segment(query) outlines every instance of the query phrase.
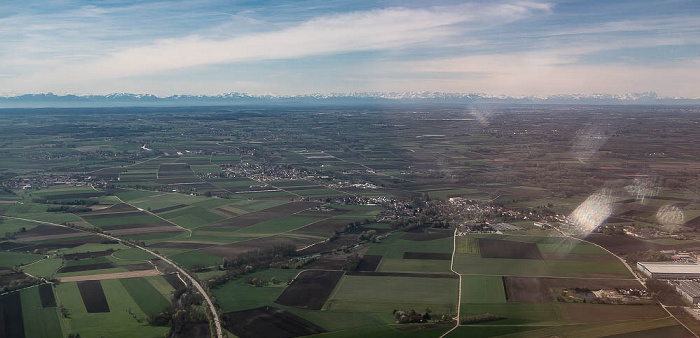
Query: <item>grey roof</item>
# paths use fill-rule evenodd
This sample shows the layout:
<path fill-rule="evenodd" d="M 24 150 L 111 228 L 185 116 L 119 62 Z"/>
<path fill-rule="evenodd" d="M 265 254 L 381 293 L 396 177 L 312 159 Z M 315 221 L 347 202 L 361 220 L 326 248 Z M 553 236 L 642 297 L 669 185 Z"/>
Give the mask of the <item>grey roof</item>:
<path fill-rule="evenodd" d="M 700 295 L 700 283 L 693 281 L 689 281 L 683 280 L 685 281 L 680 281 L 678 287 L 680 289 L 685 293 L 691 296 L 692 297 L 699 297 Z"/>
<path fill-rule="evenodd" d="M 657 274 L 664 274 L 668 273 L 675 274 L 700 274 L 700 264 L 686 264 L 671 262 L 639 262 L 638 264 L 642 266 L 652 273 Z"/>

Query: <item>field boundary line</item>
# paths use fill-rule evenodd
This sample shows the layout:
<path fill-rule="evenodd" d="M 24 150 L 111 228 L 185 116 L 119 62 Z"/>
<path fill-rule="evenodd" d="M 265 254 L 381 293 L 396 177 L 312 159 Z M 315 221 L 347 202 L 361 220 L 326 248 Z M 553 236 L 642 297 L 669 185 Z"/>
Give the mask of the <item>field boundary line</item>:
<path fill-rule="evenodd" d="M 153 251 L 139 245 L 129 242 L 127 242 L 121 238 L 106 234 L 97 232 L 92 232 L 78 228 L 73 228 L 68 226 L 50 222 L 15 217 L 3 215 L 3 217 L 33 222 L 81 231 L 91 233 L 95 235 L 118 241 L 120 243 L 124 245 L 140 249 L 160 259 L 169 264 L 189 279 L 192 284 L 203 297 L 207 303 L 211 314 L 211 320 L 213 320 L 216 331 L 216 338 L 223 338 L 223 333 L 219 317 L 215 307 L 211 299 L 199 282 L 184 269 L 166 257 Z"/>
<path fill-rule="evenodd" d="M 462 290 L 462 275 L 458 273 L 454 270 L 454 258 L 456 254 L 457 246 L 457 233 L 458 229 L 456 226 L 453 236 L 453 250 L 451 259 L 450 270 L 459 276 L 458 293 L 457 313 L 456 318 L 456 322 L 454 327 L 441 335 L 439 338 L 443 338 L 459 327 L 460 313 L 461 308 Z"/>
<path fill-rule="evenodd" d="M 646 283 L 639 278 L 639 277 L 624 259 L 607 249 L 595 243 L 587 241 L 587 240 L 574 237 L 567 235 L 567 237 L 573 238 L 582 242 L 588 243 L 596 246 L 604 250 L 618 259 L 629 271 L 636 279 L 640 284 L 646 287 Z M 675 321 L 682 326 L 695 337 L 698 338 L 698 335 L 692 330 L 691 330 L 681 321 L 666 308 L 668 307 L 659 301 L 659 305 L 668 313 L 670 317 L 674 318 Z"/>
<path fill-rule="evenodd" d="M 192 233 L 191 229 L 186 228 L 177 224 L 158 215 L 154 213 L 153 213 L 149 210 L 138 207 L 126 202 L 120 198 L 116 195 L 113 195 L 118 199 L 124 204 L 128 205 L 135 208 L 140 211 L 147 213 L 175 226 L 179 228 L 189 232 L 189 236 L 187 237 L 192 237 Z M 89 221 L 85 221 L 88 222 L 89 224 Z"/>
<path fill-rule="evenodd" d="M 258 239 L 267 238 L 286 234 L 303 228 L 322 221 L 335 217 L 334 215 L 329 217 L 320 219 L 310 223 L 303 225 L 299 227 L 282 232 L 253 238 L 246 239 L 234 242 L 223 243 L 214 245 L 205 246 L 200 248 L 184 251 L 181 253 L 185 253 L 193 251 L 198 251 L 202 249 L 227 245 L 246 242 Z M 315 207 L 309 207 L 309 208 L 299 211 L 287 216 L 295 215 L 302 212 Z M 231 233 L 234 233 L 254 226 L 260 223 L 258 223 L 240 229 Z M 240 215 L 233 217 L 234 218 L 240 216 Z"/>

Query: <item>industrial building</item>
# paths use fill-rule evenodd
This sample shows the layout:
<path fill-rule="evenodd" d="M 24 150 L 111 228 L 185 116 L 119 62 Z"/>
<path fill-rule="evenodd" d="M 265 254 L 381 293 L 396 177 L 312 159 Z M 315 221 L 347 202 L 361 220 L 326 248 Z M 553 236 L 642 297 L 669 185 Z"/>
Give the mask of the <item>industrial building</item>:
<path fill-rule="evenodd" d="M 680 294 L 691 303 L 696 304 L 700 303 L 700 283 L 695 281 L 687 280 L 683 280 L 672 283 Z"/>
<path fill-rule="evenodd" d="M 661 279 L 700 279 L 700 264 L 695 264 L 671 262 L 637 262 L 637 268 L 650 278 Z"/>

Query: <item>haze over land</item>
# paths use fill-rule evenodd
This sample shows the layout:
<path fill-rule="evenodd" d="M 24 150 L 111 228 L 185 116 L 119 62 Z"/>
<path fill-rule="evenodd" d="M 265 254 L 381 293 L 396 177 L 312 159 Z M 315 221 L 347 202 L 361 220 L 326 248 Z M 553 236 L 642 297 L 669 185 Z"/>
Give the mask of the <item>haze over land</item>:
<path fill-rule="evenodd" d="M 516 97 L 501 95 L 424 92 L 388 93 L 376 92 L 374 93 L 338 93 L 298 95 L 253 95 L 242 93 L 231 93 L 216 95 L 176 95 L 161 97 L 148 94 L 131 94 L 125 93 L 102 95 L 56 95 L 52 93 L 44 94 L 28 94 L 17 96 L 0 97 L 0 108 L 46 108 L 97 107 L 165 107 L 210 106 L 238 106 L 247 105 L 278 106 L 282 105 L 307 106 L 362 106 L 371 105 L 394 106 L 454 105 L 459 104 L 473 105 L 512 104 L 578 104 L 601 105 L 638 105 L 642 104 L 661 105 L 684 105 L 700 103 L 700 99 L 660 97 L 654 92 L 616 95 L 605 94 L 577 95 L 528 96 Z"/>
<path fill-rule="evenodd" d="M 131 0 L 8 0 L 0 3 L 0 338 L 81 338 L 122 337 L 218 338 L 299 337 L 333 338 L 588 337 L 595 338 L 700 337 L 700 269 L 700 0 L 583 1 L 571 0 L 360 0 L 246 1 L 212 0 L 143 1 Z"/>

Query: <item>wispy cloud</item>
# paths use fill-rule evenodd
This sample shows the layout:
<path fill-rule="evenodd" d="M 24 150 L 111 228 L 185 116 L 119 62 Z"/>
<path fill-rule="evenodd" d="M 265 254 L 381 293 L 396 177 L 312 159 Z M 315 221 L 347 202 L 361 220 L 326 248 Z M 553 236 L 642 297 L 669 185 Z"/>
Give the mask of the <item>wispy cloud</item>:
<path fill-rule="evenodd" d="M 525 1 L 486 6 L 464 5 L 421 9 L 391 8 L 320 17 L 292 27 L 270 32 L 244 35 L 228 39 L 212 39 L 199 35 L 191 35 L 180 38 L 163 39 L 149 45 L 126 49 L 79 67 L 68 67 L 68 72 L 75 75 L 82 73 L 109 78 L 135 76 L 194 66 L 239 62 L 294 58 L 317 55 L 396 49 L 434 44 L 459 35 L 478 26 L 512 22 L 537 11 L 546 11 L 550 9 L 550 4 Z M 463 27 L 466 22 L 473 22 L 475 27 Z"/>
<path fill-rule="evenodd" d="M 223 0 L 188 0 L 147 2 L 116 0 L 98 3 L 81 0 L 35 1 L 25 4 L 0 5 L 0 92 L 106 93 L 116 91 L 139 91 L 166 95 L 179 93 L 212 94 L 227 91 L 294 93 L 334 91 L 391 91 L 430 90 L 499 93 L 511 95 L 608 92 L 656 91 L 663 95 L 698 97 L 700 56 L 700 9 L 691 2 L 674 2 L 659 6 L 655 0 L 641 0 L 627 6 L 616 3 L 555 2 L 521 0 L 475 1 L 456 5 L 450 0 L 435 0 L 449 5 L 425 5 L 418 1 L 407 2 L 401 7 L 381 7 L 382 1 L 338 1 L 266 2 L 266 6 Z"/>

